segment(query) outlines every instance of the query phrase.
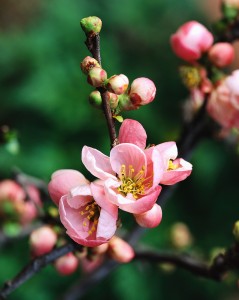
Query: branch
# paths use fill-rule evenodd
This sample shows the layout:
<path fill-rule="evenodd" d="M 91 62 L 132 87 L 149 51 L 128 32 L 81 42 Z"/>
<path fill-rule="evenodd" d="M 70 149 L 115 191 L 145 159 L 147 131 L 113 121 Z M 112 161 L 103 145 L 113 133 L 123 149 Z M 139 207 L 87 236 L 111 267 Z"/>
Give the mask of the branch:
<path fill-rule="evenodd" d="M 110 106 L 106 96 L 106 89 L 101 87 L 97 89 L 100 92 L 103 104 L 103 110 L 106 120 L 110 139 L 111 143 L 111 148 L 115 146 L 117 143 L 117 138 L 115 126 L 115 122 L 112 116 L 112 114 Z M 100 43 L 100 37 L 101 36 L 97 35 L 93 37 L 87 37 L 87 39 L 85 43 L 88 49 L 91 53 L 92 55 L 99 63 L 101 65 Z"/>
<path fill-rule="evenodd" d="M 0 300 L 4 300 L 7 296 L 33 276 L 38 272 L 44 267 L 54 261 L 58 258 L 66 254 L 75 250 L 79 250 L 83 247 L 79 245 L 74 243 L 70 243 L 53 250 L 47 254 L 36 258 L 29 263 L 22 271 L 17 274 L 15 278 L 5 283 L 1 291 L 0 292 Z"/>

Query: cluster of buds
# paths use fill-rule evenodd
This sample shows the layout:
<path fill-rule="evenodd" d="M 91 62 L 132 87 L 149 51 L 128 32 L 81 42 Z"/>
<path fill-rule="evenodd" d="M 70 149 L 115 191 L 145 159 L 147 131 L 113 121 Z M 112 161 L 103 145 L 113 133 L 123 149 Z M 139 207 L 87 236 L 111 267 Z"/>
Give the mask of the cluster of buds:
<path fill-rule="evenodd" d="M 1 222 L 4 222 L 5 218 L 7 222 L 14 222 L 18 223 L 22 225 L 26 225 L 33 221 L 38 215 L 38 211 L 37 207 L 41 207 L 42 205 L 39 192 L 35 187 L 31 185 L 26 185 L 25 189 L 13 180 L 4 180 L 0 182 L 0 210 Z"/>
<path fill-rule="evenodd" d="M 234 49 L 230 43 L 223 42 L 217 43 L 213 45 L 214 39 L 212 33 L 207 30 L 203 25 L 195 21 L 189 21 L 181 26 L 176 33 L 171 36 L 171 45 L 173 50 L 176 55 L 182 59 L 191 63 L 194 63 L 202 57 L 202 55 L 207 53 L 209 61 L 215 66 L 220 68 L 228 66 L 233 61 L 234 57 Z"/>
<path fill-rule="evenodd" d="M 93 57 L 87 56 L 81 63 L 81 68 L 83 73 L 87 75 L 87 80 L 89 84 L 96 88 L 104 88 L 105 90 L 104 94 L 108 101 L 112 110 L 115 114 L 119 114 L 121 111 L 134 110 L 153 101 L 155 97 L 156 92 L 156 88 L 154 84 L 150 79 L 142 77 L 135 79 L 129 88 L 129 79 L 123 74 L 118 75 L 114 75 L 107 79 L 107 73 L 99 64 Z M 91 93 L 89 97 L 89 101 L 94 107 L 101 108 L 102 104 L 102 99 L 101 94 L 97 89 Z"/>

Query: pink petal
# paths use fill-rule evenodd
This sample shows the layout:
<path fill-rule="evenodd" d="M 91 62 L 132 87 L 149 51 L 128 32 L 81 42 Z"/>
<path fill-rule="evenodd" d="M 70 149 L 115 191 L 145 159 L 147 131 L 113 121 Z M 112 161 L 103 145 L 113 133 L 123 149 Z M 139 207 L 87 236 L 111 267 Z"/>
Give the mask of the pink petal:
<path fill-rule="evenodd" d="M 157 200 L 162 188 L 161 186 L 156 186 L 155 188 L 151 190 L 149 194 L 147 194 L 143 197 L 140 198 L 136 200 L 135 201 L 134 203 L 122 204 L 119 205 L 119 208 L 125 211 L 135 214 L 139 214 L 144 213 L 150 210 L 153 206 Z"/>
<path fill-rule="evenodd" d="M 90 188 L 90 184 L 84 184 L 71 189 L 69 196 L 68 194 L 68 199 L 67 201 L 70 207 L 75 208 L 73 209 L 78 209 L 83 206 L 85 205 L 93 199 L 92 196 Z"/>
<path fill-rule="evenodd" d="M 166 169 L 168 168 L 168 164 L 169 160 L 173 160 L 177 158 L 178 152 L 177 147 L 175 142 L 164 142 L 166 143 L 162 143 L 155 146 L 155 148 L 159 151 L 162 156 L 163 161 Z"/>
<path fill-rule="evenodd" d="M 118 210 L 117 206 L 111 203 L 108 199 L 105 193 L 104 186 L 100 185 L 96 183 L 91 183 L 91 188 L 93 197 L 97 204 L 110 215 L 114 217 L 117 215 L 118 211 Z M 113 179 L 109 179 L 107 180 L 111 180 Z"/>
<path fill-rule="evenodd" d="M 119 131 L 119 142 L 122 143 L 131 143 L 137 145 L 139 148 L 144 149 L 145 149 L 146 145 L 147 134 L 142 125 L 138 122 L 134 120 L 129 119 L 125 119 L 122 124 Z"/>
<path fill-rule="evenodd" d="M 191 173 L 192 171 L 192 165 L 188 162 L 181 158 L 177 159 L 173 162 L 173 163 L 177 165 L 178 163 L 179 167 L 178 169 L 172 170 L 167 171 L 164 173 L 160 183 L 166 185 L 172 185 L 187 178 Z"/>
<path fill-rule="evenodd" d="M 160 152 L 153 146 L 145 150 L 145 154 L 147 158 L 147 171 L 146 178 L 149 178 L 148 182 L 152 181 L 152 186 L 158 185 L 160 183 L 163 173 L 165 170 L 165 165 Z M 148 181 L 144 182 L 147 183 L 147 182 Z"/>
<path fill-rule="evenodd" d="M 117 228 L 116 224 L 118 215 L 118 209 L 116 209 L 116 213 L 113 216 L 103 209 L 101 209 L 100 216 L 98 222 L 96 238 L 102 238 L 107 240 L 111 238 L 114 234 Z"/>
<path fill-rule="evenodd" d="M 82 161 L 85 166 L 91 174 L 100 179 L 104 180 L 110 177 L 110 178 L 114 178 L 114 173 L 112 170 L 110 163 L 109 157 L 108 157 L 99 151 L 95 149 L 90 147 L 84 146 L 82 150 Z"/>
<path fill-rule="evenodd" d="M 134 173 L 135 175 L 141 170 L 144 165 L 145 169 L 147 164 L 146 161 L 146 157 L 143 151 L 137 146 L 133 144 L 123 143 L 125 144 L 120 144 L 116 146 L 111 150 L 110 155 L 110 161 L 112 168 L 115 173 L 120 174 L 121 170 L 121 168 L 124 164 L 126 167 L 126 172 L 128 172 L 128 167 L 131 166 L 133 167 L 135 172 Z M 146 169 L 145 172 L 147 171 Z"/>
<path fill-rule="evenodd" d="M 134 216 L 136 220 L 136 221 L 140 226 L 148 228 L 153 228 L 159 225 L 161 221 L 162 217 L 162 211 L 161 207 L 157 204 L 154 204 L 154 205 L 151 210 L 150 210 L 143 214 L 135 214 Z"/>
<path fill-rule="evenodd" d="M 88 180 L 79 172 L 75 170 L 71 170 L 63 169 L 64 170 L 59 170 L 53 173 L 51 179 L 51 180 L 48 186 L 48 190 L 51 197 L 54 202 L 58 205 L 61 197 L 66 194 L 73 188 L 81 184 L 87 184 Z"/>

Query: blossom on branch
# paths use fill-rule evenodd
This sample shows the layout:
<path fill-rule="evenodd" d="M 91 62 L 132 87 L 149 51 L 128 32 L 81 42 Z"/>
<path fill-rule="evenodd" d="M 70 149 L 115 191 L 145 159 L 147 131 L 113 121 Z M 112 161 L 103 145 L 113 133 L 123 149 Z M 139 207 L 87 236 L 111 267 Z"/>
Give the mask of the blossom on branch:
<path fill-rule="evenodd" d="M 173 50 L 176 55 L 184 60 L 189 61 L 194 61 L 199 59 L 205 51 L 206 52 L 210 47 L 213 43 L 213 35 L 201 24 L 196 21 L 189 21 L 181 26 L 176 33 L 171 36 L 171 45 Z"/>
<path fill-rule="evenodd" d="M 52 174 L 52 179 L 49 185 L 49 192 L 54 202 L 59 205 L 59 212 L 61 221 L 67 230 L 67 234 L 76 242 L 82 245 L 92 247 L 97 246 L 106 242 L 113 236 L 116 230 L 116 224 L 118 216 L 118 211 L 117 207 L 108 201 L 102 185 L 98 182 L 97 185 L 97 193 L 94 193 L 94 198 L 92 195 L 92 186 L 80 172 L 73 170 L 60 170 Z"/>

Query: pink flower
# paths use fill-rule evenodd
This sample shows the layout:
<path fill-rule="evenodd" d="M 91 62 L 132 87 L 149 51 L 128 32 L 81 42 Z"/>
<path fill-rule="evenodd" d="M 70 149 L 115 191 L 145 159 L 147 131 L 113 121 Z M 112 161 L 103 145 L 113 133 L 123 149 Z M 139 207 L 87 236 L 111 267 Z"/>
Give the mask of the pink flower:
<path fill-rule="evenodd" d="M 239 129 L 239 93 L 238 84 L 239 74 L 239 70 L 233 72 L 231 76 L 229 76 L 212 92 L 207 105 L 207 110 L 210 116 L 215 120 L 222 126 L 227 129 L 235 127 Z"/>
<path fill-rule="evenodd" d="M 218 67 L 220 68 L 223 67 L 230 65 L 234 59 L 235 55 L 235 52 L 233 46 L 229 43 L 223 42 L 221 43 L 217 43 L 213 45 L 210 49 L 208 53 L 209 60 Z"/>
<path fill-rule="evenodd" d="M 150 210 L 155 203 L 161 191 L 161 187 L 158 183 L 169 184 L 173 184 L 186 178 L 191 172 L 193 166 L 182 159 L 178 159 L 177 161 L 173 161 L 177 155 L 176 143 L 172 142 L 162 144 L 145 149 L 147 135 L 141 124 L 133 120 L 125 120 L 120 128 L 119 137 L 120 144 L 114 147 L 111 151 L 109 157 L 95 149 L 85 146 L 82 151 L 82 160 L 87 169 L 95 176 L 103 181 L 104 189 L 106 195 L 110 201 L 121 209 L 134 214 L 141 214 Z M 92 195 L 97 194 L 100 187 L 93 183 L 92 186 Z"/>
<path fill-rule="evenodd" d="M 211 46 L 213 42 L 213 37 L 211 33 L 201 24 L 195 21 L 189 21 L 181 26 L 176 33 L 171 36 L 171 45 L 173 50 L 177 56 L 187 61 L 193 61 L 198 59 L 201 57 L 202 53 L 207 51 Z"/>
<path fill-rule="evenodd" d="M 94 197 L 93 199 L 91 188 L 93 183 L 90 184 L 81 173 L 74 170 L 59 170 L 52 175 L 52 179 L 48 186 L 49 192 L 55 203 L 59 203 L 59 212 L 61 221 L 67 230 L 67 234 L 76 242 L 82 245 L 92 247 L 97 246 L 106 242 L 113 236 L 116 230 L 116 223 L 118 214 L 116 206 L 107 201 L 103 187 L 99 181 L 97 184 L 97 192 L 94 187 Z"/>

